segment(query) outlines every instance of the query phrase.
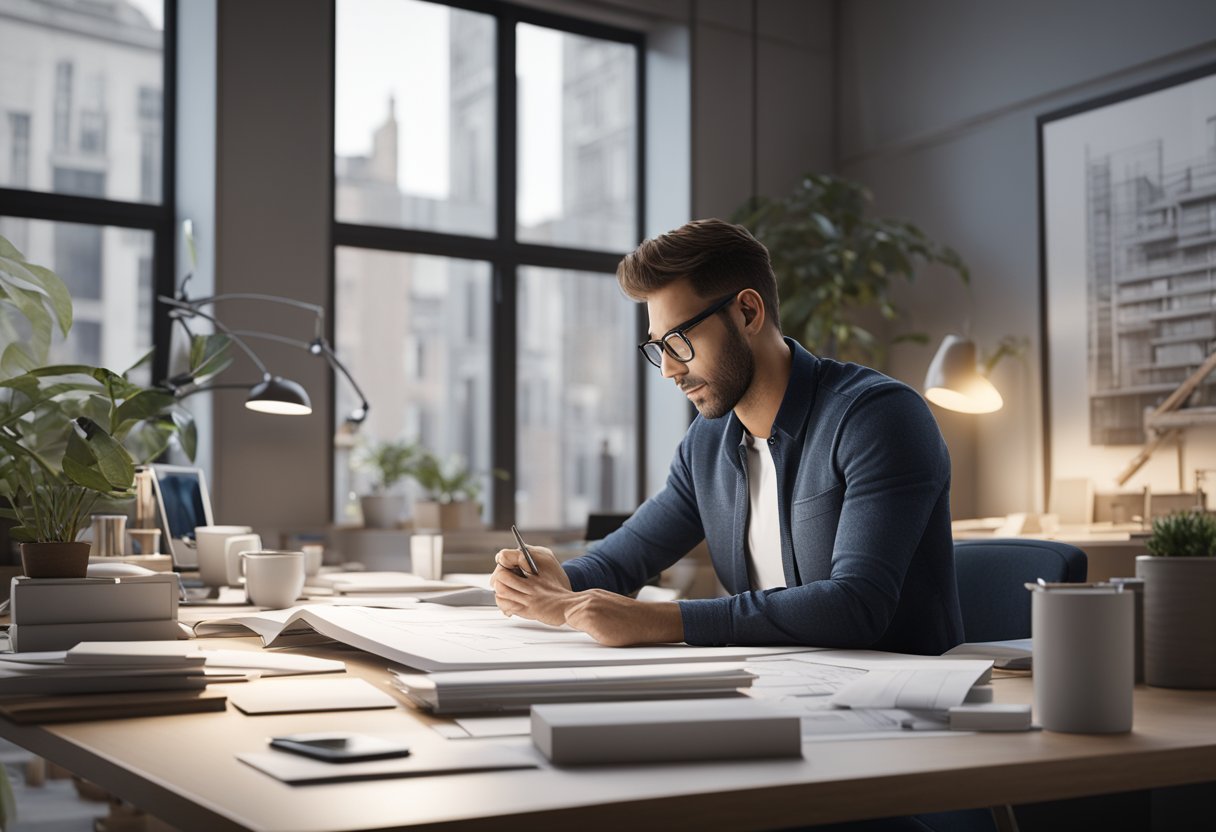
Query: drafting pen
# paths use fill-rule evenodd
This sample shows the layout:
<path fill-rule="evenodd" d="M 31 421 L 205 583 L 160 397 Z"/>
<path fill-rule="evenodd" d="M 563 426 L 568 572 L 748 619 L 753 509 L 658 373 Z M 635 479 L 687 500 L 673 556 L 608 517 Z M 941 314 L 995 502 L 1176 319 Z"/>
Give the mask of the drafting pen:
<path fill-rule="evenodd" d="M 515 525 L 511 524 L 511 529 L 515 537 L 519 547 L 526 559 L 533 575 L 539 574 L 538 568 L 527 546 L 524 542 L 521 535 Z"/>

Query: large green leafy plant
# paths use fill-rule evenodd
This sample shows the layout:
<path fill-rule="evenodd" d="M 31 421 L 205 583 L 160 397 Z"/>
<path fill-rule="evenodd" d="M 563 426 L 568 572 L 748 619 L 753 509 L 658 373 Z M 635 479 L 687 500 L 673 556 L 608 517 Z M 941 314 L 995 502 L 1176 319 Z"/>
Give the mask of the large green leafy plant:
<path fill-rule="evenodd" d="M 869 217 L 865 212 L 872 195 L 859 183 L 827 175 L 806 175 L 792 193 L 781 198 L 754 197 L 736 213 L 733 220 L 745 226 L 769 249 L 781 299 L 780 313 L 783 331 L 814 352 L 867 363 L 881 363 L 887 346 L 865 323 L 877 313 L 879 321 L 895 321 L 901 315 L 890 294 L 895 283 L 914 280 L 917 263 L 939 263 L 955 271 L 964 283 L 969 283 L 969 271 L 955 250 L 933 243 L 920 229 L 906 221 Z M 896 335 L 891 342 L 928 340 L 923 334 L 908 332 Z"/>
<path fill-rule="evenodd" d="M 9 241 L 0 236 L 0 387 L 0 507 L 0 514 L 19 523 L 10 533 L 22 542 L 75 542 L 98 500 L 132 497 L 136 464 L 153 460 L 175 441 L 192 460 L 198 440 L 193 419 L 168 390 L 144 387 L 130 380 L 132 373 L 152 360 L 150 352 L 124 374 L 86 365 L 45 365 L 55 327 L 66 336 L 72 321 L 71 300 L 61 280 L 49 269 L 29 263 Z M 196 377 L 212 375 L 227 366 L 227 339 L 222 336 L 197 336 L 192 340 L 189 360 Z"/>

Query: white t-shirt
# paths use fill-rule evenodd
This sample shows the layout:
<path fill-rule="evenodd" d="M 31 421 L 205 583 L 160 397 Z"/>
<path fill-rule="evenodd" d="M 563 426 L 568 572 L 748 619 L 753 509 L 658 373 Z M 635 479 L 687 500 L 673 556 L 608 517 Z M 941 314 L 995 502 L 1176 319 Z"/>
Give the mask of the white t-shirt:
<path fill-rule="evenodd" d="M 747 538 L 749 575 L 751 588 L 755 590 L 786 586 L 782 557 L 778 509 L 776 472 L 771 451 L 766 441 L 744 433 L 744 440 L 747 447 L 747 476 L 749 499 L 749 514 Z"/>

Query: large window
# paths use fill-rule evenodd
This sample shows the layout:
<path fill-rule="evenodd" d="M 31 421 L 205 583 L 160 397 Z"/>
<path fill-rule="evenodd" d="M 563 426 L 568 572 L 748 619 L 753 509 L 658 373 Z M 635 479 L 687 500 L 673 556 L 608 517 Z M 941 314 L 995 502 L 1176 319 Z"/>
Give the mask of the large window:
<path fill-rule="evenodd" d="M 63 278 L 74 300 L 75 322 L 67 340 L 53 348 L 53 361 L 99 364 L 121 371 L 145 353 L 167 327 L 167 317 L 153 321 L 156 288 L 172 293 L 173 233 L 171 150 L 173 54 L 173 0 L 131 0 L 103 3 L 64 3 L 59 0 L 0 0 L 0 166 L 0 231 L 32 261 L 49 266 Z M 151 373 L 163 373 L 168 357 L 160 354 Z"/>
<path fill-rule="evenodd" d="M 582 527 L 589 512 L 620 512 L 635 508 L 641 493 L 641 371 L 634 347 L 641 329 L 639 311 L 619 291 L 613 274 L 620 258 L 639 242 L 642 223 L 642 35 L 504 4 L 447 4 L 425 0 L 336 0 L 334 157 L 335 199 L 334 340 L 340 355 L 349 357 L 372 405 L 362 440 L 415 440 L 442 456 L 458 456 L 484 475 L 486 519 L 499 527 L 511 522 L 548 527 Z M 361 477 L 344 446 L 335 457 L 336 510 L 341 520 Z M 337 385 L 336 413 L 349 411 L 342 385 Z M 493 468 L 506 472 L 506 480 L 488 476 Z"/>

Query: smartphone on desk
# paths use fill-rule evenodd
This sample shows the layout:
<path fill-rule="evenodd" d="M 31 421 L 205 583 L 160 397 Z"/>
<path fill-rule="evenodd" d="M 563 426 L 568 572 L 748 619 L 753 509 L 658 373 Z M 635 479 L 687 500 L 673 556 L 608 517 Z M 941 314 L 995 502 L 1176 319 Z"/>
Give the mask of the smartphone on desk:
<path fill-rule="evenodd" d="M 271 747 L 331 763 L 360 762 L 404 757 L 410 754 L 409 747 L 396 740 L 378 736 L 341 732 L 325 732 L 288 735 L 270 738 Z"/>

